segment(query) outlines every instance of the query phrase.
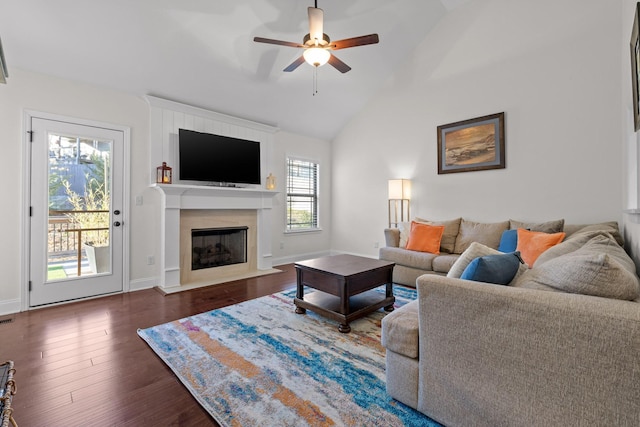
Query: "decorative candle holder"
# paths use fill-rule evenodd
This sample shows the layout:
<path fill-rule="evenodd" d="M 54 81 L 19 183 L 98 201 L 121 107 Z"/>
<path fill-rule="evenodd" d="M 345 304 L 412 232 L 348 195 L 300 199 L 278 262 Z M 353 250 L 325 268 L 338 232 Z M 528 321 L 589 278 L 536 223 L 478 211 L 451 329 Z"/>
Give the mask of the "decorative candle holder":
<path fill-rule="evenodd" d="M 157 171 L 156 180 L 157 183 L 167 184 L 171 184 L 172 182 L 172 168 L 168 166 L 167 166 L 166 162 L 163 162 L 161 166 L 157 167 Z"/>
<path fill-rule="evenodd" d="M 267 176 L 266 181 L 266 189 L 270 190 L 274 190 L 276 187 L 276 178 L 271 173 Z"/>

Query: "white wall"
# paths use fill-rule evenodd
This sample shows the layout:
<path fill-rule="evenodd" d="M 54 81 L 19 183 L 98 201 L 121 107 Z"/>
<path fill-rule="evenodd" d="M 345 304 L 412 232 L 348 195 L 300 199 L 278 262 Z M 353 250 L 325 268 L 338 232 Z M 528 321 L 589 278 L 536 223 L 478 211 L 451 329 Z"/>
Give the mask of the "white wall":
<path fill-rule="evenodd" d="M 0 173 L 5 184 L 0 191 L 6 207 L 0 211 L 0 238 L 3 243 L 0 247 L 0 266 L 6 279 L 0 282 L 0 313 L 20 310 L 21 282 L 21 249 L 25 243 L 21 241 L 21 214 L 23 182 L 21 178 L 23 173 L 23 113 L 25 109 L 109 123 L 131 127 L 131 196 L 143 193 L 146 182 L 147 168 L 138 166 L 147 162 L 148 132 L 148 108 L 142 99 L 116 92 L 12 68 L 9 83 L 0 86 L 0 139 L 4 160 Z M 146 225 L 149 221 L 145 218 L 146 206 L 137 206 L 132 202 L 129 228 L 131 232 L 131 254 L 145 252 L 146 239 L 153 234 Z M 152 270 L 133 256 L 131 264 L 131 278 L 150 276 Z"/>
<path fill-rule="evenodd" d="M 562 218 L 571 223 L 622 219 L 622 151 L 620 123 L 620 3 L 611 1 L 549 0 L 530 2 L 507 0 L 476 0 L 449 14 L 425 39 L 409 62 L 404 63 L 362 113 L 344 129 L 333 144 L 333 213 L 332 246 L 335 250 L 376 256 L 375 242 L 383 243 L 382 231 L 387 225 L 387 179 L 410 178 L 413 182 L 412 215 L 439 220 L 461 216 L 471 220 L 491 222 L 512 218 L 527 221 L 541 221 Z M 437 125 L 505 111 L 506 137 L 506 169 L 437 175 Z"/>
<path fill-rule="evenodd" d="M 640 164 L 639 151 L 640 137 L 634 130 L 633 105 L 631 82 L 630 55 L 630 40 L 637 1 L 623 0 L 621 15 L 621 39 L 620 43 L 621 57 L 621 120 L 623 148 L 624 150 L 626 179 L 624 183 L 624 208 L 631 210 L 640 210 L 640 189 L 639 178 Z M 627 249 L 636 262 L 636 266 L 640 268 L 640 215 L 634 214 L 624 214 L 624 223 L 626 245 Z"/>
<path fill-rule="evenodd" d="M 3 201 L 3 207 L 0 211 L 0 270 L 4 273 L 0 284 L 0 315 L 21 310 L 21 251 L 24 246 L 21 233 L 22 217 L 23 133 L 23 114 L 25 109 L 131 127 L 131 149 L 130 220 L 128 226 L 130 233 L 130 288 L 135 289 L 156 286 L 159 275 L 159 265 L 147 265 L 147 255 L 153 255 L 158 259 L 159 232 L 159 194 L 148 187 L 150 166 L 149 143 L 149 106 L 143 98 L 119 92 L 13 68 L 7 85 L 0 85 L 0 145 L 4 159 L 0 171 L 0 197 Z M 321 215 L 325 231 L 293 236 L 284 236 L 284 195 L 276 197 L 273 215 L 273 253 L 275 262 L 297 259 L 307 253 L 329 253 L 330 203 L 324 205 Z M 331 160 L 329 143 L 281 132 L 274 136 L 274 156 L 277 160 L 273 172 L 278 178 L 278 190 L 283 191 L 285 174 L 284 157 L 287 153 L 320 161 L 322 168 L 321 196 L 329 200 Z M 143 205 L 135 205 L 136 196 L 142 196 Z M 284 247 L 280 250 L 280 241 Z"/>
<path fill-rule="evenodd" d="M 331 234 L 331 153 L 331 144 L 325 141 L 284 132 L 275 133 L 274 153 L 274 168 L 272 172 L 276 177 L 277 191 L 281 192 L 275 197 L 272 215 L 273 221 L 273 229 L 272 240 L 274 265 L 282 264 L 329 254 Z M 286 213 L 286 158 L 289 156 L 313 161 L 319 163 L 319 202 L 320 206 L 319 217 L 319 224 L 323 231 L 296 233 L 285 233 Z"/>

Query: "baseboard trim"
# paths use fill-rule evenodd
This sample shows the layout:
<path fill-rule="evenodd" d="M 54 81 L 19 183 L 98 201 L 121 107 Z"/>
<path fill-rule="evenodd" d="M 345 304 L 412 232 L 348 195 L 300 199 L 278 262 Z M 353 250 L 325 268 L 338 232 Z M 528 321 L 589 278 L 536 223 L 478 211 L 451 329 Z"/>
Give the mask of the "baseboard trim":
<path fill-rule="evenodd" d="M 5 315 L 19 313 L 21 310 L 21 299 L 12 299 L 14 300 L 0 301 L 0 315 Z"/>
<path fill-rule="evenodd" d="M 274 267 L 281 265 L 294 263 L 299 261 L 327 256 L 332 255 L 331 251 L 320 251 L 322 252 L 317 252 L 293 255 L 291 256 L 275 258 L 273 259 L 273 263 Z"/>
<path fill-rule="evenodd" d="M 159 281 L 157 277 L 150 277 L 152 278 L 147 278 L 131 280 L 129 286 L 129 291 L 135 291 L 147 289 L 150 289 L 158 285 Z"/>

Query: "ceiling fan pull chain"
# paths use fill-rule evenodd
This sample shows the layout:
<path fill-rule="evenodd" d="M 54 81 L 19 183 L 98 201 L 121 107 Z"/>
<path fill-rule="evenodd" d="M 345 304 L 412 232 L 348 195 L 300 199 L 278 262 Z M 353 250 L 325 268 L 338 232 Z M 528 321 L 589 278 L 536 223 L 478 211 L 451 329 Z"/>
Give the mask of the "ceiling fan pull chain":
<path fill-rule="evenodd" d="M 317 74 L 318 66 L 314 67 L 313 82 L 313 96 L 314 96 L 318 93 L 317 82 Z"/>

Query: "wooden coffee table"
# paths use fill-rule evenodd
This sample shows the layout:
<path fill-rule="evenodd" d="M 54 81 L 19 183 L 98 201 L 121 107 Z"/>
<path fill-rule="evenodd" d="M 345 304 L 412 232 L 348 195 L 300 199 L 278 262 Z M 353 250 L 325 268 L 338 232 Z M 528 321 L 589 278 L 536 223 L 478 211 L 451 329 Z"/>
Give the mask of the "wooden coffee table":
<path fill-rule="evenodd" d="M 392 274 L 395 263 L 374 259 L 350 255 L 334 255 L 295 263 L 297 278 L 297 290 L 294 302 L 296 306 L 295 313 L 304 314 L 309 309 L 321 315 L 340 322 L 338 330 L 343 333 L 351 332 L 350 322 L 382 307 L 387 311 L 392 311 L 395 300 L 392 287 Z M 386 285 L 385 294 L 372 290 L 382 285 Z M 316 290 L 306 295 L 304 293 L 305 286 Z"/>

